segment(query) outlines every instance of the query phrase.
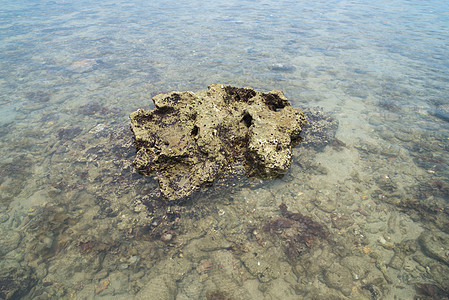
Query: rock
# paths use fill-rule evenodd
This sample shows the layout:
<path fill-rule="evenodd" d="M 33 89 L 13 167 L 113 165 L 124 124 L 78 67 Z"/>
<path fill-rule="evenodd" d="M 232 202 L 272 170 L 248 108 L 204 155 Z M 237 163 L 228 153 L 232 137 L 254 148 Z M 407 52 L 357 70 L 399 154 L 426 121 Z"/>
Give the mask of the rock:
<path fill-rule="evenodd" d="M 423 250 L 424 254 L 445 264 L 449 267 L 449 257 L 447 248 L 449 244 L 449 235 L 442 232 L 434 232 L 424 231 L 419 238 L 419 242 Z"/>
<path fill-rule="evenodd" d="M 1 213 L 0 216 L 0 224 L 6 222 L 8 220 L 9 220 L 10 217 L 9 214 L 5 213 Z"/>
<path fill-rule="evenodd" d="M 0 256 L 6 255 L 9 252 L 17 248 L 22 238 L 22 236 L 19 232 L 15 231 L 7 230 L 1 230 L 0 233 Z"/>
<path fill-rule="evenodd" d="M 334 263 L 328 268 L 324 272 L 324 278 L 325 282 L 328 287 L 333 288 L 342 292 L 346 296 L 350 296 L 351 292 L 352 292 L 353 278 L 350 272 L 347 268 L 340 265 L 341 264 Z"/>
<path fill-rule="evenodd" d="M 394 252 L 394 254 L 390 261 L 388 265 L 393 268 L 399 270 L 403 268 L 405 258 L 409 255 L 414 253 L 417 249 L 416 241 L 412 240 L 407 240 L 409 241 L 404 241 L 398 244 L 393 248 Z"/>
<path fill-rule="evenodd" d="M 172 240 L 173 236 L 173 234 L 167 232 L 167 233 L 162 234 L 160 239 L 162 240 L 160 241 L 166 242 L 170 242 Z"/>
<path fill-rule="evenodd" d="M 345 267 L 349 269 L 354 280 L 362 280 L 367 279 L 372 280 L 375 278 L 383 277 L 381 273 L 377 268 L 375 268 L 372 262 L 370 262 L 369 257 L 353 256 L 348 256 L 342 259 L 341 264 Z"/>
<path fill-rule="evenodd" d="M 32 287 L 36 282 L 36 276 L 33 271 L 30 267 L 23 267 L 19 265 L 16 261 L 8 260 L 2 260 L 0 264 L 0 299 L 21 299 L 21 297 L 27 294 Z"/>
<path fill-rule="evenodd" d="M 308 122 L 301 133 L 301 147 L 310 147 L 319 150 L 323 149 L 326 146 L 335 142 L 335 138 L 336 132 L 338 128 L 339 122 L 333 117 L 329 114 L 325 113 L 322 108 L 317 107 L 313 108 L 302 108 Z"/>
<path fill-rule="evenodd" d="M 62 128 L 57 131 L 57 134 L 60 140 L 71 140 L 82 132 L 82 129 L 78 127 L 73 127 L 75 128 Z"/>
<path fill-rule="evenodd" d="M 190 195 L 204 185 L 213 183 L 217 178 L 238 173 L 242 168 L 247 176 L 257 175 L 272 178 L 283 174 L 290 168 L 292 152 L 291 148 L 299 143 L 299 135 L 307 122 L 301 110 L 292 107 L 281 91 L 273 91 L 266 93 L 258 92 L 250 88 L 242 88 L 215 84 L 208 87 L 208 91 L 194 92 L 174 92 L 156 95 L 153 99 L 156 108 L 151 111 L 140 109 L 130 115 L 132 130 L 134 134 L 137 153 L 133 165 L 143 174 L 148 175 L 153 174 L 158 181 L 163 197 L 170 201 L 180 200 Z"/>
<path fill-rule="evenodd" d="M 440 262 L 421 254 L 417 254 L 413 256 L 413 259 L 421 265 L 423 274 L 422 277 L 430 277 L 431 281 L 437 284 L 446 291 L 449 291 L 449 268 L 446 264 L 441 264 Z"/>
<path fill-rule="evenodd" d="M 296 70 L 295 66 L 287 64 L 280 63 L 277 63 L 270 65 L 269 68 L 271 71 L 282 72 L 293 72 Z"/>
<path fill-rule="evenodd" d="M 50 100 L 51 94 L 47 92 L 43 91 L 32 91 L 34 92 L 30 92 L 26 93 L 26 97 L 29 101 L 34 102 L 47 102 Z"/>
<path fill-rule="evenodd" d="M 256 248 L 249 252 L 242 254 L 241 260 L 243 264 L 250 274 L 256 278 L 262 283 L 266 283 L 271 281 L 279 277 L 281 273 L 281 266 L 275 262 L 279 262 L 279 254 L 275 247 L 270 248 L 265 250 L 257 251 Z"/>
<path fill-rule="evenodd" d="M 82 73 L 89 72 L 93 70 L 99 65 L 100 61 L 90 58 L 83 58 L 85 59 L 80 59 L 72 63 L 67 69 L 72 72 L 77 73 Z"/>
<path fill-rule="evenodd" d="M 448 299 L 449 295 L 449 293 L 445 291 L 436 285 L 432 284 L 422 283 L 418 283 L 414 285 L 418 295 L 426 297 L 423 299 Z"/>
<path fill-rule="evenodd" d="M 138 300 L 155 299 L 175 299 L 176 295 L 176 282 L 172 280 L 169 275 L 163 274 L 158 276 L 154 277 L 147 283 L 145 285 L 135 297 L 134 299 Z"/>
<path fill-rule="evenodd" d="M 440 118 L 446 121 L 449 121 L 449 105 L 447 104 L 442 104 L 444 105 L 439 105 L 430 113 L 432 114 L 439 118 Z"/>

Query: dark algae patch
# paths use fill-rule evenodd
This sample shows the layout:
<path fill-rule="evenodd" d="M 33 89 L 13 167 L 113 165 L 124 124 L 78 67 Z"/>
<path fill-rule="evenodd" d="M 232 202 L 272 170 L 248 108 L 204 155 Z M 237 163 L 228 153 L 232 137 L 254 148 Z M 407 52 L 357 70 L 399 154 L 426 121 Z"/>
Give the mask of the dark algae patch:
<path fill-rule="evenodd" d="M 283 202 L 279 207 L 283 217 L 276 218 L 267 222 L 263 227 L 263 231 L 276 235 L 285 241 L 285 254 L 291 259 L 297 258 L 302 254 L 310 249 L 314 244 L 316 238 L 326 238 L 328 234 L 323 225 L 320 223 L 313 221 L 311 217 L 289 211 L 286 205 Z"/>

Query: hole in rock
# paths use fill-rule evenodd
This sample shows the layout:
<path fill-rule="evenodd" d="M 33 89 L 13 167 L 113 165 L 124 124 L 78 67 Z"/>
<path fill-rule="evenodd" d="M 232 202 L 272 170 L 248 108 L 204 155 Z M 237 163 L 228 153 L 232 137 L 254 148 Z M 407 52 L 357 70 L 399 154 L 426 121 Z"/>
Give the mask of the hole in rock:
<path fill-rule="evenodd" d="M 242 120 L 248 128 L 253 124 L 253 119 L 251 115 L 247 113 L 245 113 L 245 114 L 242 119 Z"/>
<path fill-rule="evenodd" d="M 193 136 L 196 136 L 197 135 L 199 131 L 199 127 L 195 125 L 191 132 L 192 137 Z"/>

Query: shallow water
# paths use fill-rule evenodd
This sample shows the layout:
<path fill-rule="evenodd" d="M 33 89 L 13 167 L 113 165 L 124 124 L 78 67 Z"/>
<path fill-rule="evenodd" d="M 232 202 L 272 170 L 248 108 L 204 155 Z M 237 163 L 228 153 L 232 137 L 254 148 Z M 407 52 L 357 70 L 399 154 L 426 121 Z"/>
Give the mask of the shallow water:
<path fill-rule="evenodd" d="M 444 1 L 280 1 L 192 1 L 184 4 L 173 1 L 11 1 L 0 8 L 0 253 L 0 299 L 95 299 L 401 299 L 448 298 L 449 288 L 449 123 L 441 113 L 449 101 L 449 5 Z M 321 107 L 339 121 L 336 139 L 324 148 L 296 146 L 291 169 L 282 179 L 270 180 L 243 179 L 224 188 L 211 188 L 187 204 L 171 206 L 156 201 L 157 185 L 152 179 L 138 175 L 132 166 L 134 152 L 128 117 L 137 108 L 153 108 L 151 97 L 161 92 L 205 90 L 211 82 L 252 87 L 261 91 L 282 90 L 295 107 Z M 281 217 L 280 204 L 285 203 L 290 211 L 305 215 L 324 225 L 328 236 L 317 236 L 295 256 L 287 255 L 291 240 L 283 230 L 264 231 L 268 223 Z M 160 240 L 166 233 L 172 234 L 168 242 Z"/>

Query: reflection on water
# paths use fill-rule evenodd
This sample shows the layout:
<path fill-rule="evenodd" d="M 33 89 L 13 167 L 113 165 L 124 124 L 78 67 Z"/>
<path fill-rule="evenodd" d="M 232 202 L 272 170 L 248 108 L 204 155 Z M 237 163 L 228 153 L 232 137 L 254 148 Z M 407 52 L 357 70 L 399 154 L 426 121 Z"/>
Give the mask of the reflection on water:
<path fill-rule="evenodd" d="M 0 297 L 10 299 L 101 298 L 138 299 L 411 299 L 416 296 L 440 299 L 449 296 L 448 226 L 449 166 L 448 80 L 449 59 L 446 2 L 434 0 L 421 3 L 414 1 L 314 1 L 253 2 L 235 1 L 202 3 L 103 1 L 18 1 L 4 4 L 0 10 L 0 144 L 2 156 L 0 163 Z M 127 115 L 138 108 L 153 109 L 152 95 L 173 90 L 204 90 L 211 82 L 253 87 L 262 91 L 282 89 L 295 107 L 321 107 L 340 122 L 335 141 L 322 147 L 296 146 L 291 170 L 278 180 L 244 180 L 204 191 L 191 202 L 169 206 L 159 200 L 156 182 L 137 173 L 131 164 L 135 153 Z M 322 224 L 326 234 L 314 234 L 279 207 L 284 202 L 290 213 L 303 215 L 310 224 Z"/>

